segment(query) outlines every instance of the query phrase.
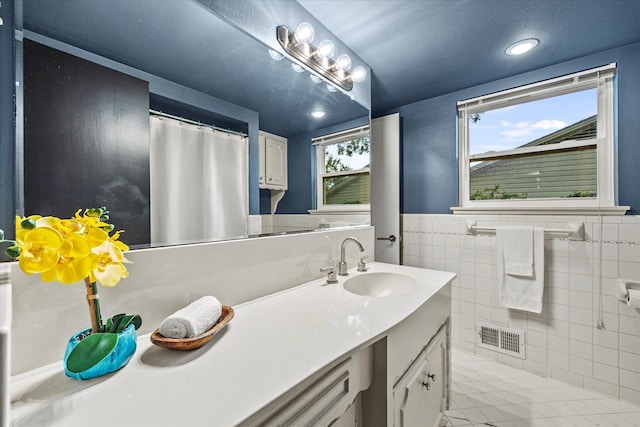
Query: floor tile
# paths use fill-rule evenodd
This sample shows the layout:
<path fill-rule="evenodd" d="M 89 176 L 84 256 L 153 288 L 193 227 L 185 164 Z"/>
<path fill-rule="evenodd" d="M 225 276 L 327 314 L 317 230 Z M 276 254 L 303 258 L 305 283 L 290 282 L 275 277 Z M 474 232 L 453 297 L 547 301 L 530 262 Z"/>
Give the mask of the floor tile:
<path fill-rule="evenodd" d="M 452 353 L 452 381 L 451 388 L 452 396 L 451 409 L 447 412 L 446 425 L 460 427 L 640 427 L 640 406 L 638 406 L 564 383 L 555 379 L 541 377 L 531 373 L 510 367 L 482 357 L 455 350 Z"/>

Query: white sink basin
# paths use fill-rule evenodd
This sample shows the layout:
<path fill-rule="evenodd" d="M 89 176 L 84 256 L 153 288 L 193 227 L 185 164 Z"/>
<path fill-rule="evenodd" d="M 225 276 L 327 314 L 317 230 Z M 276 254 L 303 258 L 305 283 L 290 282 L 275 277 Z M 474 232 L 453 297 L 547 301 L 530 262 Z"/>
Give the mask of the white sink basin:
<path fill-rule="evenodd" d="M 383 272 L 375 273 L 367 273 L 358 275 L 348 279 L 344 283 L 344 289 L 352 293 L 363 296 L 374 297 L 382 297 L 399 295 L 408 292 L 414 288 L 417 283 L 414 278 L 403 274 Z"/>

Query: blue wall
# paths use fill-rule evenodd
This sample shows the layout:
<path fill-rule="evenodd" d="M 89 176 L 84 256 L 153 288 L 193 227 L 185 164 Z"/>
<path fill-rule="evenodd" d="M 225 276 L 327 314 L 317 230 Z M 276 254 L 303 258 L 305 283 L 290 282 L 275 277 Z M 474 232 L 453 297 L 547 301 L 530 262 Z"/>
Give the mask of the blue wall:
<path fill-rule="evenodd" d="M 630 214 L 640 214 L 640 132 L 640 43 L 629 45 L 504 79 L 473 87 L 386 111 L 375 113 L 375 117 L 398 112 L 401 118 L 402 163 L 401 182 L 401 213 L 450 214 L 450 207 L 458 206 L 458 163 L 456 129 L 456 102 L 463 100 L 615 62 L 617 63 L 618 101 L 618 146 L 618 204 L 631 207 Z"/>
<path fill-rule="evenodd" d="M 287 145 L 288 181 L 288 189 L 279 204 L 276 214 L 307 214 L 309 209 L 316 209 L 315 164 L 315 153 L 311 142 L 312 138 L 362 126 L 369 124 L 369 116 L 364 117 L 306 133 L 288 137 Z M 261 189 L 260 198 L 261 214 L 270 214 L 270 191 Z"/>

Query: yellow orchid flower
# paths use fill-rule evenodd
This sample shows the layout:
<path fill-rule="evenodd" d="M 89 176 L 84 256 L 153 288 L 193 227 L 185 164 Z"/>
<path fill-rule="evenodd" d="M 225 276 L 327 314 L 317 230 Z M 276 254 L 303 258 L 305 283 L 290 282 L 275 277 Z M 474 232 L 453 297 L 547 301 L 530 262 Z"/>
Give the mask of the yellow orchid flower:
<path fill-rule="evenodd" d="M 91 250 L 98 256 L 97 266 L 92 270 L 90 277 L 90 281 L 96 281 L 105 287 L 113 287 L 117 285 L 122 278 L 128 277 L 128 272 L 123 263 L 131 262 L 124 257 L 120 248 L 114 242 L 107 240 L 100 246 Z"/>
<path fill-rule="evenodd" d="M 46 272 L 55 267 L 60 258 L 60 250 L 63 243 L 63 239 L 59 232 L 51 228 L 45 227 L 40 227 L 31 230 L 21 236 L 23 241 L 18 243 L 21 249 L 21 253 L 18 259 L 19 265 L 24 272 L 30 274 L 34 274 Z"/>
<path fill-rule="evenodd" d="M 56 265 L 53 269 L 43 273 L 40 278 L 44 281 L 53 281 L 57 280 L 64 284 L 72 284 L 82 280 L 89 275 L 97 263 L 97 256 L 91 252 L 91 248 L 82 235 L 71 235 L 64 239 L 60 252 L 61 257 Z"/>

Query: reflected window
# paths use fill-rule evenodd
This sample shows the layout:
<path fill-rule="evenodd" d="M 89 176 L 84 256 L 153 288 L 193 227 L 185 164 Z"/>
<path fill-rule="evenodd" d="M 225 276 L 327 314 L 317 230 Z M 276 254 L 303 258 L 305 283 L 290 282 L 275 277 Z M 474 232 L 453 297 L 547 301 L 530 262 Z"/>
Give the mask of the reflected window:
<path fill-rule="evenodd" d="M 369 127 L 367 126 L 339 133 L 312 139 L 316 147 L 317 167 L 317 190 L 318 198 L 317 203 L 318 209 L 337 210 L 369 210 L 370 198 L 370 150 Z"/>

